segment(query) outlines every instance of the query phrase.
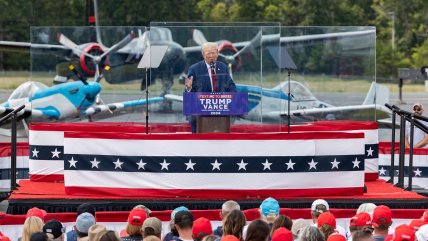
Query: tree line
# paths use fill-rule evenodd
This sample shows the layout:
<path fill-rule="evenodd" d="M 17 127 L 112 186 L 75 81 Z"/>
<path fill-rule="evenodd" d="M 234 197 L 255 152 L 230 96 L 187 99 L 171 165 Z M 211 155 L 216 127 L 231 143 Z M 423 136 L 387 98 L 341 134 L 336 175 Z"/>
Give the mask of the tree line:
<path fill-rule="evenodd" d="M 159 1 L 137 0 L 98 0 L 99 19 L 102 26 L 149 26 L 151 21 L 178 22 L 279 22 L 284 26 L 375 26 L 377 30 L 376 51 L 376 69 L 378 77 L 395 78 L 398 68 L 408 67 L 417 68 L 428 65 L 428 42 L 427 38 L 428 12 L 428 0 L 327 0 L 323 1 L 315 0 L 183 0 Z M 30 42 L 30 26 L 83 26 L 88 25 L 88 19 L 92 6 L 92 0 L 0 0 L 0 40 Z M 30 65 L 30 59 L 28 54 L 23 54 L 0 52 L 0 70 L 28 70 Z"/>

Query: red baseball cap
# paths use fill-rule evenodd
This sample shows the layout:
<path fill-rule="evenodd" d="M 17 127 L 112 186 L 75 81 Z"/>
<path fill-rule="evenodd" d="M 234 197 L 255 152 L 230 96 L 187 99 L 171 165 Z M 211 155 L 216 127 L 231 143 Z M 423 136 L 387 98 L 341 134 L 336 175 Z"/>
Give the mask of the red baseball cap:
<path fill-rule="evenodd" d="M 355 226 L 359 227 L 370 226 L 372 225 L 371 218 L 369 214 L 365 212 L 361 212 L 353 216 L 350 220 L 350 226 Z"/>
<path fill-rule="evenodd" d="M 419 219 L 414 219 L 416 220 L 412 220 L 409 224 L 409 226 L 413 228 L 415 231 L 419 230 L 420 227 L 426 224 L 428 224 L 428 222 L 424 222 L 423 220 Z"/>
<path fill-rule="evenodd" d="M 415 232 L 413 228 L 408 225 L 404 224 L 402 225 L 400 225 L 395 228 L 395 232 L 393 235 L 393 241 L 397 241 L 408 240 L 413 241 L 415 238 Z"/>
<path fill-rule="evenodd" d="M 192 233 L 193 237 L 196 238 L 201 239 L 206 236 L 212 234 L 212 228 L 210 220 L 209 220 L 206 218 L 202 217 L 197 219 L 193 222 Z"/>
<path fill-rule="evenodd" d="M 142 226 L 147 216 L 146 217 L 146 212 L 144 209 L 136 208 L 132 210 L 131 210 L 129 214 L 127 222 L 132 225 Z"/>
<path fill-rule="evenodd" d="M 422 221 L 427 222 L 428 222 L 428 210 L 426 210 L 423 214 L 421 218 Z"/>
<path fill-rule="evenodd" d="M 392 216 L 391 209 L 388 207 L 384 205 L 380 205 L 375 208 L 373 212 L 373 216 L 372 223 L 373 227 L 379 227 L 379 225 L 388 225 L 392 223 Z"/>
<path fill-rule="evenodd" d="M 293 236 L 291 232 L 287 229 L 283 227 L 276 229 L 273 234 L 272 237 L 271 241 L 293 241 Z"/>
<path fill-rule="evenodd" d="M 26 214 L 26 218 L 35 216 L 38 217 L 44 221 L 44 219 L 47 214 L 47 212 L 45 210 L 37 208 L 38 207 L 34 207 L 30 209 L 29 209 Z"/>
<path fill-rule="evenodd" d="M 346 238 L 342 235 L 338 233 L 334 233 L 332 234 L 328 237 L 327 241 L 346 241 Z"/>
<path fill-rule="evenodd" d="M 317 222 L 317 226 L 320 227 L 324 225 L 324 224 L 328 224 L 335 228 L 336 226 L 336 220 L 335 216 L 332 213 L 328 212 L 324 212 L 326 213 L 321 213 L 319 217 L 318 218 Z"/>
<path fill-rule="evenodd" d="M 9 237 L 5 236 L 4 234 L 0 232 L 0 241 L 11 241 Z"/>

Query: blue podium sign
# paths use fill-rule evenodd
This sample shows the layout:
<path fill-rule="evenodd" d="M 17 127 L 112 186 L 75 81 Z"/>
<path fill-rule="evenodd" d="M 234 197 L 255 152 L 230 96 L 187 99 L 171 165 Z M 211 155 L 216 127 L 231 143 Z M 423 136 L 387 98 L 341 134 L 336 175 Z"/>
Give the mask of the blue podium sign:
<path fill-rule="evenodd" d="M 209 116 L 224 115 L 228 116 L 233 115 L 246 115 L 248 112 L 248 93 L 238 92 L 183 92 L 183 109 L 184 115 L 200 115 Z"/>

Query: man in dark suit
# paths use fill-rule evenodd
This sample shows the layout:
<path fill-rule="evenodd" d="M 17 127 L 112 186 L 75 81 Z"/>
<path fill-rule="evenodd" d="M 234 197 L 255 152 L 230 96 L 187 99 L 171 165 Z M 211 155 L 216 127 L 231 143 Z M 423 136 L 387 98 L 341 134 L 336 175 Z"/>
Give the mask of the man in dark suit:
<path fill-rule="evenodd" d="M 208 42 L 202 45 L 202 53 L 204 60 L 194 64 L 188 69 L 188 76 L 185 81 L 185 85 L 186 91 L 191 92 L 236 92 L 236 88 L 235 84 L 232 79 L 228 69 L 227 65 L 217 60 L 218 56 L 218 48 L 216 43 Z M 215 86 L 212 86 L 214 82 Z"/>
<path fill-rule="evenodd" d="M 185 81 L 185 90 L 188 92 L 236 92 L 236 87 L 230 74 L 227 65 L 217 60 L 218 56 L 218 47 L 216 43 L 212 42 L 208 42 L 203 44 L 202 49 L 201 49 L 204 60 L 194 64 L 188 69 L 188 73 L 187 77 Z M 196 133 L 196 121 L 194 117 L 190 117 L 190 122 L 192 129 L 192 133 Z"/>

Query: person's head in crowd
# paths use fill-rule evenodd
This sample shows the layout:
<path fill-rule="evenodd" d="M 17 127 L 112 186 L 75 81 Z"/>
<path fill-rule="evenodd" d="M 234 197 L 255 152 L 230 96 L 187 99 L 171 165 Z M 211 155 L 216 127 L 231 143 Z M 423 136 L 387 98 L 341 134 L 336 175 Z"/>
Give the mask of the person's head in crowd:
<path fill-rule="evenodd" d="M 94 241 L 99 233 L 106 232 L 107 230 L 105 226 L 101 224 L 95 224 L 91 226 L 88 231 L 88 236 L 85 237 L 79 240 L 85 241 L 89 241 L 87 240 Z"/>
<path fill-rule="evenodd" d="M 417 239 L 417 241 L 427 241 L 428 239 L 428 224 L 427 224 L 420 226 L 418 230 L 415 233 L 415 235 Z"/>
<path fill-rule="evenodd" d="M 121 239 L 116 231 L 112 230 L 107 230 L 102 232 L 101 232 L 96 235 L 96 237 L 94 241 L 121 241 Z"/>
<path fill-rule="evenodd" d="M 142 226 L 144 222 L 146 219 L 146 211 L 143 209 L 137 208 L 131 210 L 128 216 L 127 223 L 125 229 L 126 233 L 130 236 L 142 236 L 142 231 L 141 233 Z"/>
<path fill-rule="evenodd" d="M 36 232 L 32 234 L 29 240 L 30 241 L 48 241 L 49 239 L 47 234 L 43 232 Z M 4 241 L 6 241 L 5 239 Z"/>
<path fill-rule="evenodd" d="M 78 217 L 79 215 L 86 212 L 92 214 L 95 218 L 96 216 L 96 210 L 94 205 L 89 203 L 83 203 L 78 206 L 78 208 L 77 206 L 76 213 Z"/>
<path fill-rule="evenodd" d="M 43 227 L 43 223 L 42 219 L 36 216 L 29 216 L 25 221 L 23 226 L 22 237 L 21 241 L 29 241 L 30 238 L 32 234 L 38 232 L 42 232 Z"/>
<path fill-rule="evenodd" d="M 307 226 L 303 228 L 302 228 L 299 234 L 298 240 L 301 241 L 325 241 L 325 238 L 321 231 L 316 227 L 314 226 Z"/>
<path fill-rule="evenodd" d="M 362 203 L 358 208 L 356 214 L 363 212 L 369 213 L 368 214 L 372 217 L 373 217 L 373 213 L 375 208 L 377 207 L 376 204 L 372 203 Z"/>
<path fill-rule="evenodd" d="M 88 232 L 90 227 L 95 224 L 95 218 L 91 213 L 85 212 L 84 212 L 77 217 L 75 226 L 74 227 L 76 231 L 78 237 L 84 237 L 88 236 Z"/>
<path fill-rule="evenodd" d="M 192 230 L 194 219 L 193 215 L 188 211 L 180 211 L 175 214 L 175 215 L 174 219 L 175 227 L 178 233 L 178 237 L 183 240 L 192 240 Z"/>
<path fill-rule="evenodd" d="M 374 239 L 373 235 L 371 231 L 367 229 L 363 229 L 365 230 L 359 230 L 355 231 L 352 235 L 352 241 L 374 241 Z"/>
<path fill-rule="evenodd" d="M 404 224 L 397 226 L 393 235 L 392 236 L 392 241 L 414 241 L 415 239 L 415 232 L 413 228 L 408 225 Z"/>
<path fill-rule="evenodd" d="M 428 210 L 427 210 L 425 212 L 424 210 L 423 216 L 422 214 L 421 220 L 428 223 Z"/>
<path fill-rule="evenodd" d="M 335 232 L 336 226 L 336 220 L 335 216 L 331 213 L 330 212 L 326 212 L 320 214 L 317 220 L 317 226 L 323 234 L 326 240 L 328 237 L 328 236 Z"/>
<path fill-rule="evenodd" d="M 327 241 L 346 241 L 346 240 L 345 236 L 342 235 L 338 233 L 334 233 L 332 234 L 328 237 Z"/>
<path fill-rule="evenodd" d="M 302 228 L 309 226 L 310 226 L 310 222 L 307 220 L 301 218 L 299 219 L 294 220 L 291 230 L 291 231 L 293 235 L 293 240 L 296 240 L 298 238 L 299 232 L 300 232 Z"/>
<path fill-rule="evenodd" d="M 311 206 L 311 214 L 313 222 L 314 223 L 316 224 L 319 216 L 321 214 L 329 211 L 329 204 L 323 199 L 318 199 L 314 201 Z"/>
<path fill-rule="evenodd" d="M 35 216 L 40 218 L 44 223 L 45 220 L 45 216 L 46 218 L 47 213 L 44 209 L 40 209 L 36 207 L 32 207 L 34 208 L 29 209 L 26 214 L 26 218 Z"/>
<path fill-rule="evenodd" d="M 220 236 L 215 235 L 211 234 L 213 235 L 208 235 L 203 238 L 202 241 L 214 241 L 220 238 L 218 237 Z"/>
<path fill-rule="evenodd" d="M 283 227 L 287 229 L 287 230 L 291 230 L 292 228 L 293 222 L 291 218 L 286 215 L 278 215 L 274 221 L 271 229 L 271 237 L 273 233 L 277 228 Z"/>
<path fill-rule="evenodd" d="M 152 236 L 153 235 L 158 237 L 161 238 L 162 228 L 162 224 L 160 220 L 158 218 L 154 217 L 150 217 L 145 220 L 141 229 L 142 229 L 143 238 L 144 237 Z"/>
<path fill-rule="evenodd" d="M 420 227 L 424 225 L 428 224 L 428 210 L 425 210 L 421 218 L 420 219 L 416 219 L 412 220 L 409 224 L 409 226 L 413 227 L 415 230 L 415 231 L 419 230 Z"/>
<path fill-rule="evenodd" d="M 270 197 L 268 198 L 267 198 L 261 203 L 260 208 L 261 218 L 266 221 L 270 224 L 274 222 L 275 218 L 279 215 L 280 209 L 280 208 L 279 204 L 277 200 L 271 197 Z"/>
<path fill-rule="evenodd" d="M 388 234 L 388 230 L 389 228 L 392 224 L 392 213 L 390 208 L 384 205 L 380 205 L 375 208 L 373 213 L 372 220 L 372 225 L 374 229 L 374 235 L 385 236 Z"/>
<path fill-rule="evenodd" d="M 293 237 L 292 233 L 288 229 L 284 227 L 280 227 L 273 232 L 271 241 L 293 241 Z"/>
<path fill-rule="evenodd" d="M 422 115 L 424 111 L 423 105 L 420 103 L 418 102 L 413 105 L 413 110 L 415 114 Z"/>
<path fill-rule="evenodd" d="M 135 209 L 141 209 L 145 210 L 146 214 L 146 217 L 149 218 L 150 216 L 151 210 L 144 205 L 140 204 L 137 205 L 132 208 Z"/>
<path fill-rule="evenodd" d="M 158 237 L 153 235 L 149 235 L 151 236 L 144 237 L 143 240 L 144 241 L 160 241 L 162 240 Z"/>
<path fill-rule="evenodd" d="M 201 241 L 205 236 L 213 234 L 212 233 L 212 226 L 210 220 L 206 219 L 208 218 L 200 217 L 194 221 L 192 229 L 192 235 L 194 240 L 197 241 Z"/>
<path fill-rule="evenodd" d="M 223 222 L 223 235 L 233 235 L 242 241 L 243 239 L 243 229 L 246 224 L 246 218 L 244 214 L 241 210 L 233 210 L 228 214 L 226 218 Z"/>
<path fill-rule="evenodd" d="M 178 233 L 175 226 L 174 219 L 176 213 L 180 211 L 189 211 L 187 207 L 183 206 L 180 206 L 176 208 L 171 212 L 170 226 L 170 230 L 171 232 L 174 236 L 178 236 Z"/>
<path fill-rule="evenodd" d="M 369 214 L 365 212 L 361 212 L 351 217 L 350 222 L 349 228 L 351 233 L 351 235 L 355 232 L 361 230 L 370 230 L 370 232 L 373 231 L 372 225 L 371 218 Z"/>
<path fill-rule="evenodd" d="M 265 241 L 269 238 L 270 234 L 270 228 L 269 224 L 264 221 L 260 219 L 259 219 L 252 221 L 249 225 L 247 231 L 245 241 Z"/>
<path fill-rule="evenodd" d="M 419 219 L 414 219 L 416 220 L 412 220 L 408 225 L 414 229 L 416 231 L 418 231 L 419 230 L 421 226 L 428 224 L 428 223 L 424 222 L 423 221 Z"/>
<path fill-rule="evenodd" d="M 43 228 L 43 232 L 47 234 L 49 239 L 49 240 L 56 241 L 60 241 L 64 240 L 64 235 L 65 229 L 62 224 L 62 223 L 55 219 L 51 219 L 44 224 Z"/>
<path fill-rule="evenodd" d="M 236 201 L 232 200 L 228 200 L 222 204 L 222 209 L 220 213 L 220 216 L 222 220 L 232 211 L 235 210 L 240 210 L 240 206 Z"/>
<path fill-rule="evenodd" d="M 225 235 L 221 237 L 220 241 L 239 241 L 240 239 L 233 235 Z"/>

